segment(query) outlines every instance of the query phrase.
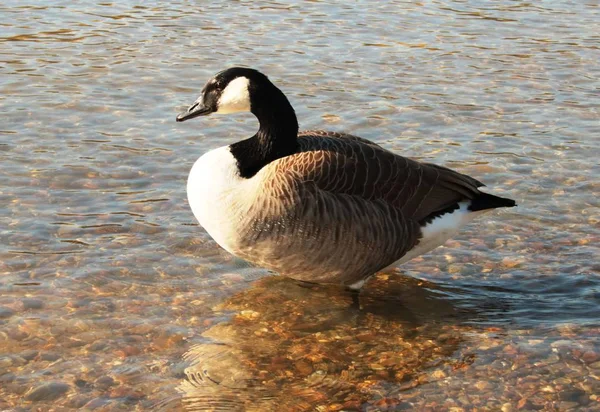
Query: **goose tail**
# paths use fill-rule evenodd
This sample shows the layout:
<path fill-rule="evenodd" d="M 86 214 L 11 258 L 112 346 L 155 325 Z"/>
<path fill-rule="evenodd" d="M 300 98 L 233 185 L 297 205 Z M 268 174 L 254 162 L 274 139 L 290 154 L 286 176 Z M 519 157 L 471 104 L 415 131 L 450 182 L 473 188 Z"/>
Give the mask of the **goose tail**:
<path fill-rule="evenodd" d="M 473 211 L 473 212 L 478 211 L 497 208 L 504 207 L 512 207 L 516 206 L 516 202 L 513 200 L 508 198 L 504 198 L 486 193 L 480 192 L 476 197 L 471 200 L 468 210 Z"/>

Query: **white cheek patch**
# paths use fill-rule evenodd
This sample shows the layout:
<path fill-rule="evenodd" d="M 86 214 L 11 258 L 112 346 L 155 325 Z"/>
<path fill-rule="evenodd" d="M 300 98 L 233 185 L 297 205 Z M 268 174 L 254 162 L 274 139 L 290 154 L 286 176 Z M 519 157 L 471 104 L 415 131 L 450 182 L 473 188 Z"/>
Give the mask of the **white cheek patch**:
<path fill-rule="evenodd" d="M 246 111 L 250 111 L 250 99 L 248 87 L 249 83 L 249 79 L 245 77 L 238 77 L 229 83 L 222 93 L 218 101 L 218 108 L 217 113 L 225 114 Z"/>

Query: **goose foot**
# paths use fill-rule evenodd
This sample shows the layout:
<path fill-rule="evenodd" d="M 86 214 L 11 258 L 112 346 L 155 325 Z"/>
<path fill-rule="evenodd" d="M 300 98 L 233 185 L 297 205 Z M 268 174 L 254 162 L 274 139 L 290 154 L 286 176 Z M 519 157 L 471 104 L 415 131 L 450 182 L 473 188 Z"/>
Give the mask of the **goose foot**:
<path fill-rule="evenodd" d="M 314 288 L 319 286 L 319 284 L 317 283 L 299 280 L 295 280 L 297 285 L 303 288 L 308 289 L 314 289 Z"/>

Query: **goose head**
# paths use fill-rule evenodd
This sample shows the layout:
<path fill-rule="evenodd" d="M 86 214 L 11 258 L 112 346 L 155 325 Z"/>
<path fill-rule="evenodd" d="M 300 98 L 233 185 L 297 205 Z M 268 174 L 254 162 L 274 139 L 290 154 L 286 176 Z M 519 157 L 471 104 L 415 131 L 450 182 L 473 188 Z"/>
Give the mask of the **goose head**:
<path fill-rule="evenodd" d="M 256 174 L 262 167 L 275 160 L 294 153 L 297 149 L 298 122 L 294 111 L 286 96 L 265 75 L 254 69 L 235 67 L 218 73 L 206 83 L 199 98 L 184 112 L 179 114 L 176 119 L 179 122 L 213 113 L 225 114 L 248 111 L 252 112 L 258 120 L 259 128 L 254 136 L 237 142 L 229 146 L 230 152 L 237 161 L 238 172 L 241 177 L 250 178 Z"/>
<path fill-rule="evenodd" d="M 265 75 L 254 69 L 238 67 L 233 67 L 218 73 L 205 84 L 198 99 L 184 112 L 179 114 L 176 119 L 179 122 L 191 119 L 195 117 L 208 115 L 212 113 L 225 114 L 250 111 L 257 115 L 261 108 L 266 106 L 275 107 L 283 94 L 280 90 L 275 87 Z"/>

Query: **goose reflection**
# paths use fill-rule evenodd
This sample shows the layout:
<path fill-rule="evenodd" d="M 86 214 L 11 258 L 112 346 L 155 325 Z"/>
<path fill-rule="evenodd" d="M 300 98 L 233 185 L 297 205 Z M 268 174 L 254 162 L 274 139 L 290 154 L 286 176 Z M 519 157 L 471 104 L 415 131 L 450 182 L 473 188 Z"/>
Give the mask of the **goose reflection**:
<path fill-rule="evenodd" d="M 361 296 L 361 309 L 352 306 L 352 298 L 346 291 L 326 286 L 306 286 L 295 281 L 279 277 L 267 277 L 255 282 L 251 288 L 235 295 L 216 309 L 233 313 L 231 321 L 215 325 L 204 333 L 206 342 L 192 348 L 184 357 L 190 364 L 185 371 L 185 378 L 178 387 L 181 405 L 187 410 L 239 411 L 304 410 L 319 410 L 326 406 L 332 410 L 355 410 L 370 407 L 402 408 L 402 393 L 430 380 L 432 370 L 451 369 L 463 361 L 452 356 L 472 329 L 468 321 L 481 316 L 476 310 L 460 310 L 453 305 L 450 290 L 428 282 L 396 274 L 391 275 L 381 274 Z"/>

